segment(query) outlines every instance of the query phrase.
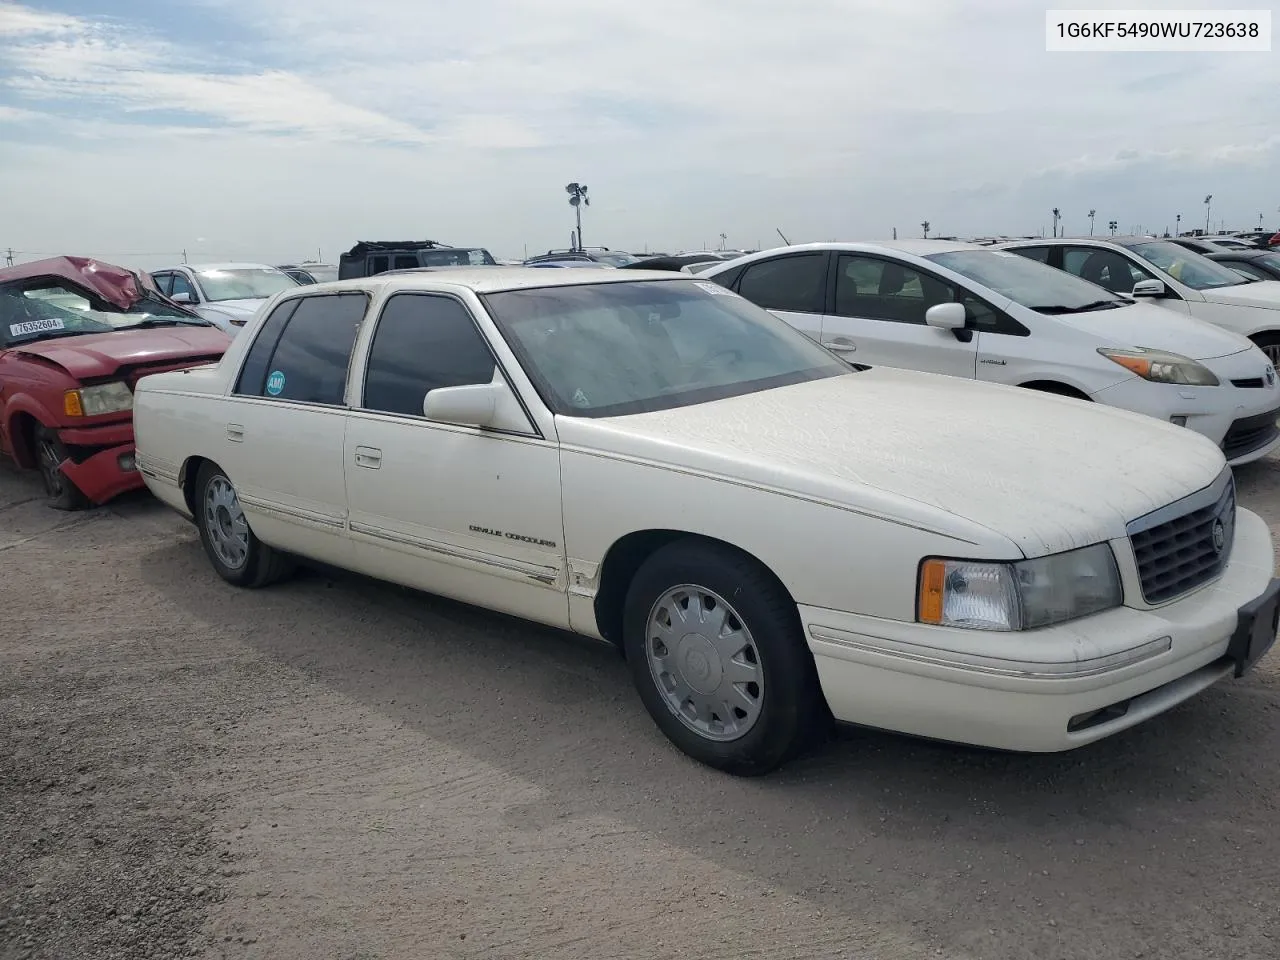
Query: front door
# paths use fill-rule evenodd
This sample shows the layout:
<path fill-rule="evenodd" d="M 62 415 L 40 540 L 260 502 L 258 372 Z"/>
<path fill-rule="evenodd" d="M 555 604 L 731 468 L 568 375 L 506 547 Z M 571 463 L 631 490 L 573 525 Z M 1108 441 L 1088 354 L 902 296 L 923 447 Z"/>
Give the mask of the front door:
<path fill-rule="evenodd" d="M 764 308 L 815 340 L 820 340 L 828 270 L 829 256 L 825 251 L 782 255 L 752 263 L 744 269 L 736 289 L 743 297 Z"/>
<path fill-rule="evenodd" d="M 491 382 L 502 375 L 489 347 L 464 303 L 445 295 L 402 293 L 388 297 L 373 332 L 359 400 L 349 415 L 345 447 L 345 472 L 350 526 L 357 568 L 370 575 L 564 628 L 568 622 L 559 455 L 554 438 L 542 438 L 514 399 L 502 425 L 486 429 L 428 421 L 423 414 L 424 397 L 431 389 Z"/>
<path fill-rule="evenodd" d="M 316 295 L 287 300 L 276 308 L 260 329 L 237 379 L 234 400 L 225 404 L 225 433 L 215 459 L 227 471 L 254 532 L 268 544 L 340 566 L 350 565 L 350 542 L 347 536 L 343 454 L 347 409 L 345 399 L 349 361 L 357 332 L 369 302 L 364 292 Z"/>
<path fill-rule="evenodd" d="M 832 312 L 822 319 L 821 342 L 850 361 L 874 366 L 888 366 L 972 378 L 976 376 L 977 338 L 970 333 L 967 343 L 957 338 L 954 332 L 925 325 L 925 312 L 932 306 L 954 300 L 953 288 L 940 278 L 893 259 L 867 254 L 841 254 L 837 255 Z"/>

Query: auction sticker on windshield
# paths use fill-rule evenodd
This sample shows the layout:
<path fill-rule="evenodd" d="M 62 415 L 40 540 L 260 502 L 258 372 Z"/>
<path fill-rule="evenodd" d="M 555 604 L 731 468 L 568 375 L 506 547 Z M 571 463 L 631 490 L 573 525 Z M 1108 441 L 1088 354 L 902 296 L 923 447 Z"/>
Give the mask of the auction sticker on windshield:
<path fill-rule="evenodd" d="M 738 294 L 716 283 L 703 281 L 695 281 L 695 285 L 709 294 L 721 296 L 739 296 Z"/>
<path fill-rule="evenodd" d="M 65 330 L 64 322 L 59 318 L 48 318 L 9 325 L 10 336 L 17 337 L 41 332 Z"/>

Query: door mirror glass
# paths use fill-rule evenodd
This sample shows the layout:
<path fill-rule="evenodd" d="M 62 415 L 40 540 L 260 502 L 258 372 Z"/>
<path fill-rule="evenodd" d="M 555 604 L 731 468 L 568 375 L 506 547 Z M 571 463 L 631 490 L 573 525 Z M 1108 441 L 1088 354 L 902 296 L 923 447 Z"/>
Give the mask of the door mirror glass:
<path fill-rule="evenodd" d="M 489 426 L 494 421 L 498 405 L 498 397 L 501 387 L 495 383 L 436 388 L 426 394 L 423 405 L 424 415 L 431 420 L 448 423 L 480 427 Z"/>
<path fill-rule="evenodd" d="M 955 330 L 964 328 L 966 323 L 966 311 L 963 304 L 954 302 L 936 304 L 925 312 L 925 321 L 927 325 L 945 330 Z"/>
<path fill-rule="evenodd" d="M 1164 297 L 1167 293 L 1167 288 L 1163 281 L 1155 279 L 1141 281 L 1135 284 L 1132 290 L 1132 296 L 1137 297 Z"/>
<path fill-rule="evenodd" d="M 194 302 L 192 294 L 186 290 L 181 292 L 174 292 L 170 297 L 171 301 L 181 304 L 190 304 Z"/>

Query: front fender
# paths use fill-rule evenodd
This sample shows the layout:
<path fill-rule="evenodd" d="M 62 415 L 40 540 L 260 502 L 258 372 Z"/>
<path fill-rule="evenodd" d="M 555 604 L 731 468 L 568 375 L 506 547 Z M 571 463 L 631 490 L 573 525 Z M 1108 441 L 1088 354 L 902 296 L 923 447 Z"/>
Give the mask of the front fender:
<path fill-rule="evenodd" d="M 22 468 L 32 468 L 36 465 L 34 451 L 29 448 L 24 438 L 16 428 L 19 415 L 24 414 L 30 416 L 42 425 L 51 428 L 57 428 L 62 418 L 56 415 L 36 397 L 28 393 L 19 393 L 11 397 L 4 410 L 5 426 L 6 435 L 10 438 L 14 459 Z"/>

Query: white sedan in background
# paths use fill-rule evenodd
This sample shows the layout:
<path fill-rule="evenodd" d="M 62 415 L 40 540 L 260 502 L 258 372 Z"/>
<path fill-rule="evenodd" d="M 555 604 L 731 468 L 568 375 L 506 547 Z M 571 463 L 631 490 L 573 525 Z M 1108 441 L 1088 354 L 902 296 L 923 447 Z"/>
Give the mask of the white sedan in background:
<path fill-rule="evenodd" d="M 212 568 L 229 583 L 258 588 L 286 574 L 299 555 L 615 643 L 623 649 L 641 699 L 663 733 L 694 758 L 737 774 L 763 773 L 796 753 L 824 720 L 836 719 L 961 742 L 1028 751 L 1064 751 L 1129 727 L 1252 665 L 1274 644 L 1280 601 L 1268 525 L 1236 504 L 1233 477 L 1218 449 L 1196 433 L 1104 406 L 907 371 L 854 369 L 774 317 L 720 286 L 676 273 L 492 268 L 382 276 L 299 288 L 276 297 L 215 366 L 141 378 L 134 403 L 138 466 L 156 496 L 195 521 Z"/>
<path fill-rule="evenodd" d="M 254 263 L 213 263 L 209 264 L 187 264 L 151 271 L 150 276 L 164 294 L 174 301 L 188 306 L 203 318 L 234 336 L 267 300 L 279 292 L 299 286 L 299 282 L 274 266 Z"/>
<path fill-rule="evenodd" d="M 1258 281 L 1169 240 L 1146 236 L 1129 237 L 1040 239 L 1011 242 L 1000 247 L 1065 271 L 1122 294 L 1137 297 L 1168 310 L 1214 324 L 1251 338 L 1267 355 L 1273 365 L 1280 364 L 1280 281 Z"/>
<path fill-rule="evenodd" d="M 705 270 L 701 276 L 740 293 L 855 364 L 904 368 L 1036 389 L 1143 413 L 1201 433 L 1221 447 L 1232 466 L 1251 462 L 1280 446 L 1280 389 L 1273 363 L 1247 338 L 1187 316 L 1178 316 L 1006 251 L 947 241 L 906 240 L 887 243 L 815 243 L 766 251 Z"/>

